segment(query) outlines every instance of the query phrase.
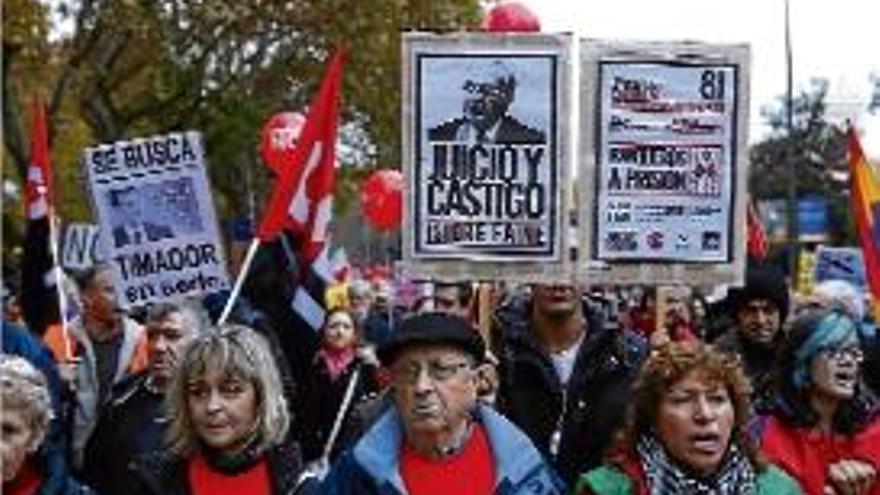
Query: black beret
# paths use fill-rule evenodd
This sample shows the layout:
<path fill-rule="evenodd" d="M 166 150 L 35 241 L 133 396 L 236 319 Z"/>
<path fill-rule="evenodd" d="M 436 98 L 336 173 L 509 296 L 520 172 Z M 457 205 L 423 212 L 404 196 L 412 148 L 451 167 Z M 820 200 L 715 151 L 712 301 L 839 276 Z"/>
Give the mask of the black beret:
<path fill-rule="evenodd" d="M 485 345 L 481 336 L 465 319 L 459 316 L 441 312 L 428 312 L 405 318 L 386 343 L 378 349 L 377 354 L 383 365 L 387 366 L 391 364 L 401 351 L 414 345 L 447 345 L 458 348 L 472 356 L 479 362 L 483 360 L 485 352 Z"/>

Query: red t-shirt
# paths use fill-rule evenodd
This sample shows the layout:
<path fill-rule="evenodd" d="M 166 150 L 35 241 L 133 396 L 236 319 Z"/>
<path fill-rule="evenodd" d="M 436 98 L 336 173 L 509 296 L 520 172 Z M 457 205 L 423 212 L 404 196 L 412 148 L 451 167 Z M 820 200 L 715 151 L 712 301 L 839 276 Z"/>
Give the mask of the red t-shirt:
<path fill-rule="evenodd" d="M 470 438 L 460 453 L 447 459 L 437 460 L 428 458 L 414 451 L 406 442 L 400 460 L 400 473 L 409 495 L 443 495 L 453 493 L 459 495 L 489 495 L 493 493 L 495 482 L 495 470 L 493 457 L 484 428 L 476 424 Z"/>
<path fill-rule="evenodd" d="M 210 467 L 201 455 L 197 455 L 190 461 L 188 469 L 188 478 L 192 495 L 201 495 L 245 494 L 254 495 L 272 495 L 272 489 L 267 462 L 264 457 L 248 470 L 236 475 L 226 475 Z"/>
<path fill-rule="evenodd" d="M 8 495 L 32 495 L 36 493 L 41 486 L 42 480 L 39 472 L 29 459 L 22 466 L 14 479 L 7 483 L 0 482 L 0 493 Z"/>

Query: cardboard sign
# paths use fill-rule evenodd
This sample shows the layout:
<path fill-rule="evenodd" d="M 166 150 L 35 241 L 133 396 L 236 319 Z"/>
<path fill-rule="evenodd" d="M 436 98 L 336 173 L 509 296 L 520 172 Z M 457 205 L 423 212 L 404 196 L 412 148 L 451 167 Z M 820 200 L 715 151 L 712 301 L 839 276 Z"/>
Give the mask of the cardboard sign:
<path fill-rule="evenodd" d="M 106 260 L 106 255 L 100 240 L 100 229 L 98 225 L 89 223 L 71 223 L 65 226 L 61 249 L 61 264 L 63 268 L 78 270 L 87 269 Z"/>
<path fill-rule="evenodd" d="M 85 150 L 84 161 L 90 188 L 92 204 L 101 226 L 103 243 L 115 276 L 116 290 L 120 306 L 127 308 L 153 302 L 182 299 L 189 296 L 221 290 L 228 286 L 228 276 L 206 173 L 201 134 L 194 132 L 185 132 L 102 145 Z"/>
<path fill-rule="evenodd" d="M 656 284 L 683 283 L 736 283 L 741 279 L 744 260 L 744 222 L 747 156 L 746 137 L 749 50 L 747 46 L 686 43 L 618 43 L 583 40 L 581 47 L 583 85 L 581 89 L 581 138 L 582 146 L 580 184 L 587 197 L 580 210 L 586 222 L 581 270 L 591 282 Z"/>
<path fill-rule="evenodd" d="M 522 278 L 559 276 L 565 270 L 567 246 L 563 228 L 567 223 L 564 193 L 568 175 L 569 41 L 568 36 L 458 33 L 440 36 L 417 33 L 404 35 L 404 169 L 408 191 L 403 225 L 405 270 L 410 276 L 428 278 Z"/>

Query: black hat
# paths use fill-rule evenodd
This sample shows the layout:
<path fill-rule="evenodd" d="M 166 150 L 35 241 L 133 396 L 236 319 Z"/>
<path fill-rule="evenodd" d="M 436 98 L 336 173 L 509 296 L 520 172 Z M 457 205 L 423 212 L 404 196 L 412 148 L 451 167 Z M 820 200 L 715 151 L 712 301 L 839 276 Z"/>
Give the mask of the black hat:
<path fill-rule="evenodd" d="M 749 262 L 746 272 L 745 286 L 740 288 L 733 288 L 729 290 L 727 298 L 728 306 L 734 314 L 745 304 L 756 299 L 765 299 L 774 304 L 779 310 L 781 323 L 785 321 L 789 310 L 789 287 L 784 273 L 776 266 L 762 262 Z"/>
<path fill-rule="evenodd" d="M 458 348 L 471 355 L 479 362 L 484 358 L 485 346 L 482 338 L 478 333 L 466 320 L 459 316 L 440 312 L 428 312 L 405 318 L 393 333 L 388 342 L 379 348 L 377 352 L 380 361 L 386 366 L 390 365 L 401 351 L 412 345 L 427 344 L 449 345 Z"/>

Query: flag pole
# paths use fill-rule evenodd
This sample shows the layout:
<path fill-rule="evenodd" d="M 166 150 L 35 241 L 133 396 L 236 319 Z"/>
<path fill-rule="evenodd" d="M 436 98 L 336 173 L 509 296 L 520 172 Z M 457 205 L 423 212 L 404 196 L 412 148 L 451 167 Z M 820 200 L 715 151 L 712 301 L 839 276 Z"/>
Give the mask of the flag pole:
<path fill-rule="evenodd" d="M 235 283 L 232 291 L 216 324 L 221 325 L 225 323 L 231 312 L 237 298 L 241 291 L 244 281 L 252 263 L 254 257 L 260 245 L 260 241 L 259 237 L 255 237 L 252 241 L 249 247 L 244 260 L 241 266 Z"/>
<path fill-rule="evenodd" d="M 323 450 L 321 461 L 328 462 L 334 445 L 342 426 L 343 421 L 351 405 L 354 395 L 355 389 L 360 377 L 361 370 L 361 366 L 357 365 L 348 383 L 343 400 L 338 411 L 329 436 Z"/>

